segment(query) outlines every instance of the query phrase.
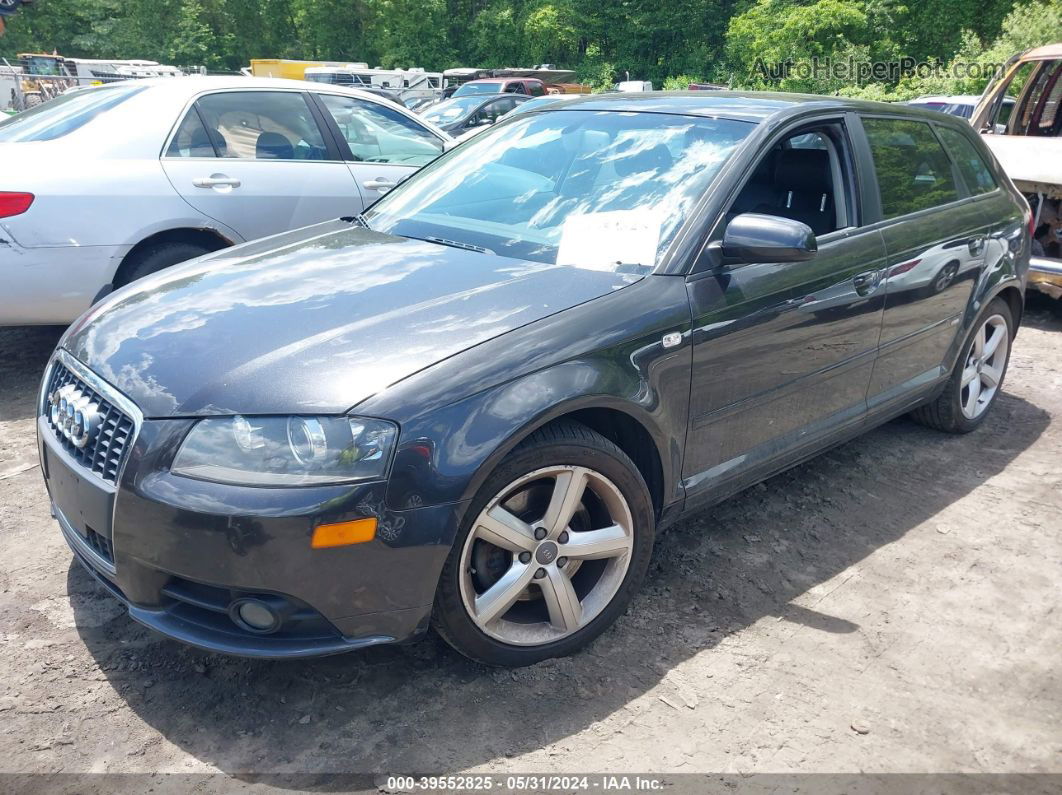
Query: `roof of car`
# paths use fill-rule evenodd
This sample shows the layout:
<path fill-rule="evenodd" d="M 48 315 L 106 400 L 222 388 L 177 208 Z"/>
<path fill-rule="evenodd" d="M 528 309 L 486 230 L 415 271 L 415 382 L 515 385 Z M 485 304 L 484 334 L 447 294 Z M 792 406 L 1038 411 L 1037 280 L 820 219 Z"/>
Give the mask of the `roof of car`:
<path fill-rule="evenodd" d="M 1058 58 L 1062 58 L 1062 42 L 1031 49 L 1022 55 L 1022 60 L 1033 60 Z"/>
<path fill-rule="evenodd" d="M 961 104 L 976 104 L 980 99 L 980 95 L 929 95 L 918 97 L 908 101 L 909 104 L 936 103 Z"/>
<path fill-rule="evenodd" d="M 279 78 L 250 77 L 241 75 L 229 76 L 206 76 L 193 75 L 181 77 L 161 77 L 138 80 L 137 85 L 168 89 L 173 92 L 193 95 L 205 90 L 217 90 L 247 88 L 267 88 L 312 90 L 344 93 L 349 92 L 360 93 L 360 88 L 308 81 Z M 118 85 L 118 82 L 105 85 Z"/>
<path fill-rule="evenodd" d="M 500 76 L 494 77 L 480 78 L 468 81 L 462 85 L 473 83 L 504 82 L 522 82 L 527 81 L 542 82 L 538 78 L 519 76 Z"/>
<path fill-rule="evenodd" d="M 843 97 L 775 92 L 691 91 L 659 91 L 586 95 L 562 105 L 564 110 L 597 110 L 668 113 L 757 122 L 777 116 L 786 116 L 803 111 L 825 110 L 846 110 L 876 113 L 896 113 L 922 115 L 939 122 L 940 114 L 908 105 L 867 101 Z M 542 112 L 557 112 L 544 108 Z"/>

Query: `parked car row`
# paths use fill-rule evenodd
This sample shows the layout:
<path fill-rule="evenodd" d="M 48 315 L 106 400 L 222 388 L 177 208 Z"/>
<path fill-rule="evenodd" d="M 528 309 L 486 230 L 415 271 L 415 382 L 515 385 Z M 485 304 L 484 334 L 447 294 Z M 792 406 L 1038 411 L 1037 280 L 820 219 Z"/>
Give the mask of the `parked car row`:
<path fill-rule="evenodd" d="M 53 252 L 98 247 L 97 279 L 117 281 L 109 269 L 138 249 L 127 237 L 147 219 L 183 218 L 215 245 L 280 232 L 138 279 L 102 298 L 65 332 L 43 378 L 37 421 L 41 468 L 60 530 L 78 560 L 141 624 L 211 651 L 270 658 L 327 654 L 417 638 L 432 627 L 464 655 L 490 664 L 521 665 L 577 651 L 606 630 L 623 612 L 647 571 L 656 533 L 680 518 L 906 411 L 941 432 L 971 432 L 983 422 L 1000 394 L 1019 321 L 1032 247 L 1030 209 L 976 132 L 963 120 L 910 107 L 823 97 L 716 92 L 611 94 L 570 99 L 509 115 L 456 147 L 436 125 L 357 92 L 242 82 L 205 84 L 181 98 L 147 85 L 107 89 L 0 130 L 17 180 L 61 172 L 4 219 L 4 266 L 52 275 L 65 314 L 90 300 Z M 247 219 L 224 216 L 238 195 L 248 195 Z M 39 302 L 46 290 L 38 279 L 21 300 Z"/>

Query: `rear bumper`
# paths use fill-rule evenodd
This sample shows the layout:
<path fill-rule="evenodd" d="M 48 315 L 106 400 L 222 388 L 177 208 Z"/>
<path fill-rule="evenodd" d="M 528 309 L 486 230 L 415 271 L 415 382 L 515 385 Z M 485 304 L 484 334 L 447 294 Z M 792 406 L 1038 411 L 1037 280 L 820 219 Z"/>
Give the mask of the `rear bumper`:
<path fill-rule="evenodd" d="M 1057 299 L 1062 299 L 1062 260 L 1035 256 L 1031 258 L 1028 279 L 1028 285 L 1031 289 L 1035 289 Z"/>
<path fill-rule="evenodd" d="M 71 322 L 86 310 L 103 287 L 110 282 L 127 248 L 119 246 L 73 246 L 34 248 L 22 247 L 4 232 L 0 230 L 0 274 L 4 287 L 0 295 L 0 325 L 65 324 Z"/>

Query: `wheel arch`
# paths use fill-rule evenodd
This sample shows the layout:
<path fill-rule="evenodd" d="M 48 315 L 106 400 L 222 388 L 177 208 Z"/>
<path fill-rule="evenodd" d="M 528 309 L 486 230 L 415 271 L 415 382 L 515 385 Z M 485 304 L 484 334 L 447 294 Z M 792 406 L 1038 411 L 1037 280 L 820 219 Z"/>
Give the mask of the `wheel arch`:
<path fill-rule="evenodd" d="M 990 300 L 999 297 L 1007 301 L 1011 311 L 1014 322 L 1014 331 L 1015 337 L 1019 329 L 1024 309 L 1024 298 L 1022 292 L 1017 286 L 1010 284 L 997 292 Z"/>
<path fill-rule="evenodd" d="M 572 421 L 582 424 L 613 442 L 630 457 L 645 481 L 650 493 L 656 517 L 660 517 L 667 505 L 668 483 L 665 467 L 667 451 L 661 449 L 665 439 L 650 416 L 638 407 L 620 399 L 601 395 L 575 398 L 553 407 L 512 432 L 485 458 L 469 481 L 463 499 L 471 499 L 502 460 L 522 442 L 540 429 L 554 423 Z"/>
<path fill-rule="evenodd" d="M 152 246 L 164 243 L 192 243 L 202 245 L 213 251 L 234 245 L 235 241 L 226 237 L 216 230 L 210 228 L 178 227 L 155 232 L 145 237 L 135 244 L 124 256 L 116 269 L 112 279 L 112 286 L 117 287 L 124 284 L 124 278 L 135 265 L 140 254 Z"/>

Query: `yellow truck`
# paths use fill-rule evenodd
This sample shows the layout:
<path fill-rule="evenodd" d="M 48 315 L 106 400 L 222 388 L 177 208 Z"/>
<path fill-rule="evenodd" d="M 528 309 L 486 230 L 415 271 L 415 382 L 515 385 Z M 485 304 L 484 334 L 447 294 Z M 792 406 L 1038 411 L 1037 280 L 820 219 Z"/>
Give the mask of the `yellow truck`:
<path fill-rule="evenodd" d="M 343 66 L 342 62 L 322 61 L 310 61 L 279 59 L 251 59 L 249 69 L 244 70 L 247 74 L 257 77 L 268 77 L 305 80 L 305 70 L 310 67 L 337 66 Z"/>

